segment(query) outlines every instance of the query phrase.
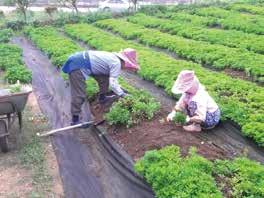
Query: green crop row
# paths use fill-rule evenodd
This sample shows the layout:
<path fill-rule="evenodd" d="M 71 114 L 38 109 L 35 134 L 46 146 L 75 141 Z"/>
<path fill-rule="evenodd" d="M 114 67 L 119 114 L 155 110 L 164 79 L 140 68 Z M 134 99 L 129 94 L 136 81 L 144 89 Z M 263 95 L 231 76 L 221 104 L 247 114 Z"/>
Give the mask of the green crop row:
<path fill-rule="evenodd" d="M 24 32 L 43 52 L 45 52 L 52 61 L 53 64 L 59 67 L 61 67 L 63 64 L 71 54 L 82 50 L 82 48 L 69 39 L 65 38 L 58 33 L 54 28 L 50 27 L 41 27 L 39 28 L 27 27 Z"/>
<path fill-rule="evenodd" d="M 261 145 L 264 146 L 264 122 L 263 118 L 264 108 L 264 89 L 252 83 L 237 79 L 235 79 L 218 72 L 213 72 L 206 69 L 197 64 L 181 60 L 177 60 L 163 53 L 154 51 L 149 48 L 143 46 L 123 39 L 113 35 L 91 25 L 85 24 L 78 24 L 74 25 L 69 25 L 65 26 L 65 32 L 70 36 L 76 39 L 82 40 L 90 46 L 99 50 L 116 51 L 129 47 L 137 49 L 139 56 L 139 62 L 141 66 L 140 75 L 145 79 L 155 82 L 156 85 L 164 88 L 168 94 L 171 94 L 171 88 L 179 72 L 184 69 L 194 69 L 197 76 L 220 106 L 222 113 L 222 118 L 229 118 L 239 124 L 242 128 L 242 132 L 246 135 L 252 138 Z"/>
<path fill-rule="evenodd" d="M 11 44 L 6 44 L 0 43 L 0 69 L 5 71 L 4 77 L 8 82 L 12 84 L 17 82 L 18 79 L 21 83 L 30 83 L 31 81 L 32 76 L 30 71 L 26 68 L 22 60 L 22 50 L 16 46 Z"/>
<path fill-rule="evenodd" d="M 145 91 L 136 89 L 128 84 L 121 78 L 120 79 L 122 87 L 126 89 L 129 93 L 132 96 L 128 96 L 118 101 L 111 107 L 110 112 L 107 113 L 105 117 L 109 124 L 114 125 L 125 125 L 128 127 L 132 126 L 132 125 L 140 123 L 141 121 L 146 119 L 150 120 L 159 109 L 160 105 L 150 94 Z"/>
<path fill-rule="evenodd" d="M 241 12 L 245 12 L 253 14 L 264 15 L 264 7 L 255 5 L 245 4 L 230 4 L 232 5 L 228 6 L 228 9 L 235 10 Z"/>
<path fill-rule="evenodd" d="M 245 14 L 241 14 L 238 12 L 232 11 L 228 11 L 224 9 L 215 7 L 208 7 L 204 8 L 199 8 L 193 11 L 191 11 L 192 13 L 201 16 L 210 17 L 214 17 L 219 18 L 218 22 L 217 23 L 222 27 L 225 29 L 235 29 L 243 31 L 249 33 L 264 34 L 264 20 L 263 16 Z"/>
<path fill-rule="evenodd" d="M 97 26 L 111 30 L 118 33 L 128 39 L 132 39 L 134 38 L 143 43 L 149 45 L 161 48 L 166 49 L 175 53 L 179 56 L 193 61 L 199 63 L 219 69 L 231 68 L 237 70 L 242 70 L 250 75 L 256 81 L 264 81 L 264 55 L 256 54 L 243 49 L 231 48 L 220 45 L 215 45 L 204 42 L 191 40 L 161 32 L 157 30 L 144 28 L 143 26 L 134 24 L 121 19 L 107 19 L 95 23 Z"/>
<path fill-rule="evenodd" d="M 251 33 L 263 35 L 264 33 L 263 23 L 262 19 L 257 19 L 259 20 L 254 21 L 254 19 L 243 19 L 238 15 L 230 15 L 230 17 L 224 18 L 219 18 L 211 16 L 211 15 L 196 11 L 188 11 L 184 12 L 176 12 L 158 13 L 157 15 L 153 14 L 158 17 L 171 19 L 179 21 L 191 22 L 191 23 L 196 25 L 221 28 L 226 29 L 242 31 L 247 33 Z M 193 15 L 195 14 L 200 14 L 198 15 Z M 213 11 L 211 14 L 213 15 Z M 194 13 L 192 14 L 189 13 Z"/>
<path fill-rule="evenodd" d="M 205 41 L 209 42 L 213 44 L 219 44 L 231 47 L 246 49 L 257 53 L 264 54 L 264 36 L 260 35 L 250 34 L 234 30 L 224 30 L 218 29 L 208 28 L 189 22 L 177 20 L 173 20 L 163 19 L 142 14 L 138 14 L 128 18 L 128 21 L 148 27 L 153 28 L 157 28 L 162 31 L 167 32 L 171 34 L 176 35 L 195 40 L 201 41 Z"/>
<path fill-rule="evenodd" d="M 218 160 L 212 162 L 197 154 L 193 148 L 187 157 L 182 157 L 180 151 L 179 147 L 173 146 L 168 146 L 158 151 L 156 150 L 146 152 L 143 158 L 138 161 L 135 166 L 135 170 L 145 178 L 152 187 L 157 198 L 164 198 L 179 197 L 183 198 L 196 197 L 212 198 L 229 197 L 235 197 L 239 198 L 246 197 L 252 197 L 257 198 L 264 197 L 264 166 L 259 163 L 250 160 L 246 158 L 237 158 L 231 161 L 229 160 Z"/>
<path fill-rule="evenodd" d="M 159 109 L 159 103 L 154 100 L 149 94 L 141 90 L 137 90 L 126 83 L 122 80 L 122 86 L 129 90 L 129 96 L 115 103 L 110 110 L 110 112 L 106 114 L 106 118 L 109 123 L 117 125 L 118 124 L 126 125 L 128 127 L 145 119 L 151 119 L 154 115 Z M 54 65 L 60 66 L 67 60 L 68 56 L 77 51 L 85 50 L 70 39 L 62 36 L 57 30 L 51 27 L 35 28 L 30 27 L 25 30 L 26 33 L 33 42 L 50 57 Z M 97 83 L 93 78 L 89 78 L 86 82 L 86 91 L 89 98 L 92 99 L 99 91 Z"/>
<path fill-rule="evenodd" d="M 10 39 L 13 35 L 13 31 L 10 29 L 0 29 L 0 43 L 5 42 L 9 42 Z"/>

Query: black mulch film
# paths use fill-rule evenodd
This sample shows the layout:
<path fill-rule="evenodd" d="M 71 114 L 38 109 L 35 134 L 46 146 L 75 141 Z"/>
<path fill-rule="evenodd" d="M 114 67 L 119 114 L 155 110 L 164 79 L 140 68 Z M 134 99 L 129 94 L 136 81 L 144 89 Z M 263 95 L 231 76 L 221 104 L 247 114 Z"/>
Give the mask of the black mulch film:
<path fill-rule="evenodd" d="M 145 198 L 154 197 L 152 190 L 133 170 L 133 162 L 129 155 L 124 151 L 104 133 L 104 129 L 100 127 L 92 127 L 88 129 L 77 129 L 52 136 L 51 138 L 53 146 L 57 159 L 65 193 L 65 197 L 74 198 L 139 198 Z M 46 55 L 35 47 L 30 41 L 23 37 L 16 37 L 11 41 L 23 49 L 23 58 L 28 68 L 32 70 L 33 78 L 32 83 L 34 92 L 37 97 L 41 110 L 49 119 L 52 128 L 58 128 L 69 125 L 70 119 L 70 88 L 64 81 L 60 75 L 59 71 L 54 67 Z M 195 135 L 203 141 L 209 141 L 216 146 L 228 152 L 233 156 L 237 156 L 247 152 L 248 157 L 264 164 L 264 149 L 259 147 L 251 140 L 242 136 L 238 128 L 228 122 L 224 122 L 214 129 L 207 132 L 200 133 Z M 161 89 L 156 87 L 151 83 L 145 81 L 137 76 L 123 72 L 122 75 L 132 86 L 149 90 L 154 97 L 158 98 L 164 108 L 170 110 L 175 101 L 171 98 Z M 89 119 L 87 110 L 89 106 L 84 106 L 83 120 Z"/>

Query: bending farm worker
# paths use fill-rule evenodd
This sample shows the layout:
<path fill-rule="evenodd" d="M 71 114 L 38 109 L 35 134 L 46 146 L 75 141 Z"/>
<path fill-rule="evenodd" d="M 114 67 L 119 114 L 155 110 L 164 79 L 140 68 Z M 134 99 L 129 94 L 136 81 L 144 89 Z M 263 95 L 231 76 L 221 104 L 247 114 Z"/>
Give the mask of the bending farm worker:
<path fill-rule="evenodd" d="M 116 52 L 94 51 L 90 50 L 88 51 L 78 52 L 70 56 L 63 66 L 62 69 L 63 72 L 69 74 L 69 77 L 71 89 L 71 107 L 72 121 L 71 125 L 74 125 L 80 123 L 79 117 L 81 112 L 81 108 L 86 98 L 86 85 L 85 80 L 91 76 L 95 78 L 98 83 L 99 87 L 99 102 L 104 103 L 108 101 L 115 96 L 124 97 L 127 95 L 121 87 L 118 82 L 118 78 L 121 72 L 121 69 L 125 69 L 133 71 L 137 71 L 139 68 L 137 61 L 137 55 L 134 49 L 128 48 L 124 50 L 117 53 Z M 116 94 L 107 95 L 109 88 Z"/>
<path fill-rule="evenodd" d="M 199 132 L 202 128 L 205 129 L 210 129 L 214 127 L 219 123 L 220 119 L 220 110 L 218 106 L 214 100 L 210 96 L 203 85 L 199 81 L 197 77 L 195 76 L 194 71 L 186 70 L 182 70 L 179 74 L 172 88 L 172 92 L 175 94 L 183 94 L 172 111 L 167 117 L 167 121 L 172 121 L 175 116 L 177 111 L 181 111 L 187 115 L 186 119 L 187 125 L 183 126 L 183 129 L 187 131 Z"/>

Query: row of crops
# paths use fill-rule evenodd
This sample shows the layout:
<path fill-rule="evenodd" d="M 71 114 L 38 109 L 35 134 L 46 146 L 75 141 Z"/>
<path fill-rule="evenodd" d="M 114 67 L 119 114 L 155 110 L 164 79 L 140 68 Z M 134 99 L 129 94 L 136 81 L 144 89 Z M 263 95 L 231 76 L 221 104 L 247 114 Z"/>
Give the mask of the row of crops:
<path fill-rule="evenodd" d="M 231 68 L 236 70 L 240 70 L 244 71 L 257 81 L 262 81 L 264 78 L 264 55 L 257 54 L 250 52 L 246 50 L 226 47 L 221 45 L 215 45 L 204 42 L 195 41 L 172 35 L 164 33 L 154 29 L 148 29 L 138 25 L 122 20 L 123 19 L 117 20 L 110 19 L 100 22 L 95 23 L 100 27 L 107 28 L 119 33 L 123 36 L 128 39 L 136 39 L 142 43 L 148 45 L 157 47 L 171 51 L 175 53 L 179 56 L 207 66 L 212 67 L 218 69 Z M 137 19 L 143 23 L 148 23 L 148 21 Z"/>
<path fill-rule="evenodd" d="M 140 90 L 134 88 L 127 84 L 124 80 L 120 79 L 122 81 L 122 85 L 125 89 L 129 91 L 130 96 L 123 99 L 114 104 L 111 109 L 106 115 L 106 118 L 109 124 L 120 124 L 125 125 L 128 127 L 139 122 L 144 119 L 151 119 L 154 115 L 159 109 L 159 103 L 152 98 L 147 92 Z M 39 48 L 48 55 L 51 60 L 53 64 L 59 67 L 62 66 L 69 56 L 77 51 L 85 50 L 70 39 L 63 36 L 53 27 L 35 28 L 30 27 L 25 30 L 25 33 L 36 45 Z M 98 86 L 96 82 L 92 77 L 87 82 L 87 93 L 88 97 L 91 97 L 98 92 Z"/>
<path fill-rule="evenodd" d="M 262 22 L 263 9 L 258 9 L 256 5 L 236 4 L 225 8 L 197 8 L 189 10 L 159 14 L 161 18 L 139 14 L 123 19 L 113 19 L 99 21 L 92 25 L 84 24 L 66 25 L 63 29 L 67 36 L 53 27 L 42 27 L 38 28 L 28 27 L 24 30 L 25 35 L 32 40 L 34 44 L 46 54 L 57 67 L 61 66 L 71 54 L 84 49 L 72 39 L 80 40 L 97 50 L 116 51 L 129 47 L 137 49 L 141 68 L 139 75 L 143 78 L 150 81 L 163 88 L 171 96 L 171 88 L 179 72 L 184 69 L 192 69 L 213 97 L 221 107 L 223 119 L 230 119 L 237 123 L 241 126 L 243 134 L 252 138 L 260 145 L 264 147 L 264 103 L 263 99 L 264 93 L 263 87 L 251 82 L 233 78 L 221 72 L 213 71 L 203 66 L 220 69 L 229 68 L 240 70 L 248 74 L 256 81 L 261 82 L 263 78 L 263 37 L 261 31 L 254 26 L 251 18 L 259 26 Z M 189 154 L 185 157 L 181 156 L 180 148 L 176 146 L 168 146 L 158 151 L 154 150 L 147 152 L 143 158 L 136 163 L 135 168 L 137 172 L 143 176 L 152 187 L 157 197 L 161 198 L 182 197 L 264 197 L 264 167 L 258 163 L 245 158 L 237 158 L 233 160 L 220 160 L 210 161 L 195 153 L 195 149 L 191 149 Z M 150 96 L 146 91 L 138 90 L 127 84 L 124 80 L 120 79 L 122 86 L 129 91 L 130 96 L 116 102 L 105 116 L 109 124 L 131 126 L 145 119 L 151 119 L 159 109 L 159 103 Z M 21 50 L 13 45 L 2 43 L 8 41 L 10 36 L 6 40 L 5 35 L 0 32 L 0 68 L 7 71 L 18 63 L 22 66 L 11 72 L 16 78 L 21 78 L 16 72 L 25 70 L 21 55 Z M 87 93 L 90 98 L 99 91 L 95 79 L 91 78 L 87 82 Z M 233 22 L 237 22 L 239 11 L 243 12 L 243 22 L 239 24 L 224 25 L 227 20 L 225 13 L 229 13 Z M 172 52 L 176 55 L 187 60 L 176 59 L 166 53 L 153 50 L 150 46 L 167 50 Z M 208 28 L 216 25 L 220 29 Z M 22 73 L 21 77 L 28 76 Z"/>
<path fill-rule="evenodd" d="M 257 5 L 241 4 L 232 4 L 227 7 L 227 9 L 233 10 L 241 12 L 253 14 L 264 15 L 264 9 L 263 5 Z"/>
<path fill-rule="evenodd" d="M 259 15 L 244 14 L 238 13 L 240 12 L 226 10 L 222 8 L 214 7 L 208 7 L 204 8 L 195 9 L 190 11 L 188 10 L 180 13 L 170 12 L 164 14 L 158 15 L 161 17 L 174 19 L 178 19 L 178 16 L 185 15 L 185 17 L 181 17 L 181 19 L 186 21 L 190 21 L 197 24 L 209 27 L 216 27 L 231 30 L 237 30 L 242 31 L 248 33 L 253 33 L 257 34 L 262 35 L 264 34 L 264 21 L 263 16 Z"/>
<path fill-rule="evenodd" d="M 163 87 L 167 92 L 169 94 L 174 81 L 181 70 L 186 69 L 193 69 L 199 78 L 220 105 L 224 118 L 228 118 L 241 125 L 244 134 L 252 138 L 262 146 L 264 142 L 263 125 L 263 111 L 264 113 L 262 97 L 264 93 L 263 89 L 253 83 L 243 81 L 243 80 L 234 79 L 221 73 L 210 71 L 197 64 L 182 60 L 177 60 L 163 53 L 154 51 L 149 48 L 123 39 L 111 34 L 91 25 L 85 24 L 77 24 L 75 25 L 67 25 L 65 28 L 65 32 L 74 38 L 84 41 L 89 45 L 99 50 L 116 51 L 122 48 L 129 47 L 137 49 L 140 55 L 139 62 L 141 66 L 141 69 L 139 73 L 144 79 L 152 81 L 157 85 Z"/>
<path fill-rule="evenodd" d="M 203 26 L 195 24 L 190 21 L 179 20 L 175 20 L 160 18 L 153 16 L 149 16 L 141 13 L 128 18 L 128 21 L 144 26 L 144 27 L 155 28 L 159 29 L 161 31 L 166 32 L 173 35 L 177 35 L 183 37 L 199 41 L 204 41 L 208 42 L 212 44 L 220 44 L 225 46 L 238 48 L 245 49 L 258 53 L 263 54 L 264 52 L 264 36 L 260 35 L 244 33 L 244 32 L 233 30 L 225 30 L 213 28 L 207 28 Z M 180 16 L 184 17 L 184 13 Z"/>
<path fill-rule="evenodd" d="M 4 75 L 4 79 L 5 79 L 10 83 L 16 83 L 18 79 L 21 83 L 27 83 L 31 82 L 31 72 L 27 69 L 26 68 L 22 60 L 22 50 L 16 46 L 11 44 L 6 44 L 8 43 L 13 34 L 12 30 L 8 29 L 2 29 L 4 30 L 0 30 L 0 70 L 5 71 Z"/>
<path fill-rule="evenodd" d="M 263 196 L 264 167 L 258 163 L 249 160 L 245 158 L 237 158 L 233 160 L 218 160 L 212 162 L 200 156 L 192 148 L 188 157 L 181 157 L 180 150 L 177 146 L 170 146 L 157 151 L 156 150 L 147 152 L 143 158 L 137 162 L 135 168 L 138 173 L 145 177 L 147 181 L 152 187 L 157 197 L 163 198 L 176 197 L 222 197 L 228 195 L 235 197 L 241 197 L 248 196 L 259 197 Z M 197 69 L 197 74 L 201 68 L 200 74 L 204 73 L 201 79 L 206 80 L 204 77 L 209 76 L 208 80 L 212 80 L 217 75 L 215 83 L 221 78 L 224 80 L 232 79 L 222 74 L 218 74 L 215 72 L 209 72 L 198 65 L 190 62 L 175 60 L 168 56 L 162 53 L 156 52 L 146 47 L 127 41 L 105 32 L 93 26 L 85 24 L 77 25 L 66 25 L 65 32 L 73 37 L 84 41 L 91 46 L 99 50 L 117 51 L 125 47 L 132 47 L 136 48 L 141 56 L 139 60 L 142 68 L 140 75 L 147 79 L 153 80 L 160 76 L 162 76 L 158 84 L 162 86 L 161 82 L 167 82 L 166 79 L 171 72 L 173 67 L 183 65 L 175 70 L 171 76 L 171 84 L 176 77 L 176 72 L 180 71 L 183 67 L 193 68 Z M 158 110 L 158 105 L 147 93 L 136 90 L 122 81 L 122 85 L 134 96 L 130 98 L 117 102 L 106 116 L 110 124 L 123 124 L 128 125 L 137 123 L 147 117 L 138 117 L 143 115 L 135 112 L 141 112 L 140 108 L 144 109 L 144 114 L 147 114 L 149 119 L 153 116 L 153 109 Z M 83 50 L 80 46 L 60 33 L 54 28 L 50 27 L 38 28 L 33 28 L 29 27 L 25 31 L 26 34 L 38 47 L 44 51 L 57 66 L 61 66 L 69 55 L 77 50 Z M 127 111 L 127 107 L 132 103 L 133 98 L 142 99 L 137 105 L 132 106 L 133 111 Z M 238 80 L 242 85 L 253 86 L 257 89 L 258 87 L 252 83 L 245 82 Z M 56 43 L 56 50 L 52 48 Z M 169 84 L 168 92 L 172 86 Z M 93 85 L 88 86 L 90 89 Z M 130 118 L 129 122 L 125 121 Z M 131 112 L 135 113 L 132 116 Z M 227 188 L 229 191 L 225 192 Z"/>

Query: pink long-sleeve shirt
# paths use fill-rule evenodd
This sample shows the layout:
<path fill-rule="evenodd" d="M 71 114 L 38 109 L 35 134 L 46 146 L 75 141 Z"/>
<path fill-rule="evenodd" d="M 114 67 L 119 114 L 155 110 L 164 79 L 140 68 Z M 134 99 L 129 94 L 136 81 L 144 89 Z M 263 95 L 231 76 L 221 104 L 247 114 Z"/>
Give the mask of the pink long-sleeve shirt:
<path fill-rule="evenodd" d="M 184 93 L 176 104 L 175 108 L 183 111 L 187 110 L 188 111 L 192 110 L 194 111 L 190 113 L 193 115 L 188 115 L 191 117 L 196 116 L 203 121 L 205 121 L 207 112 L 213 113 L 214 112 L 218 109 L 218 106 L 211 96 L 208 93 L 205 89 L 203 85 L 200 84 L 199 87 L 198 91 L 193 95 L 188 94 Z M 193 107 L 194 105 L 194 109 Z"/>

